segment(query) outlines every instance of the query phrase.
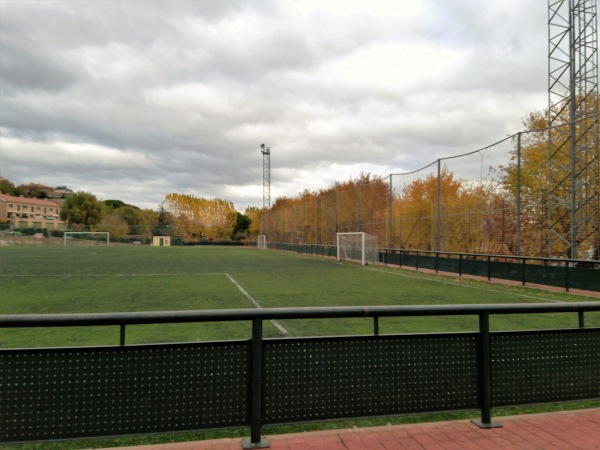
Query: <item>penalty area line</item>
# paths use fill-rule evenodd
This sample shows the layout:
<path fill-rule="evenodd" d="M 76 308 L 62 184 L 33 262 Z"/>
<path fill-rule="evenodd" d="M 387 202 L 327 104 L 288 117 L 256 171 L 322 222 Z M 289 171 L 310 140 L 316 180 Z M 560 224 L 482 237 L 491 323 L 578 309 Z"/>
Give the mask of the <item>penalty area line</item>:
<path fill-rule="evenodd" d="M 262 307 L 238 282 L 229 274 L 225 272 L 225 275 L 240 291 L 257 309 L 261 309 Z M 273 319 L 271 321 L 274 326 L 285 336 L 290 336 L 289 332 L 277 321 Z"/>

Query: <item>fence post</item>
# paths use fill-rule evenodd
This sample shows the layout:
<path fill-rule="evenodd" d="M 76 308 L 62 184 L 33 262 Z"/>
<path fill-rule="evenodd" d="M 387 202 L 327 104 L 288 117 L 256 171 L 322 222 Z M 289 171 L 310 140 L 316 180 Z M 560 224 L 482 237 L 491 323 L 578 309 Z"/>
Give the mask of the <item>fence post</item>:
<path fill-rule="evenodd" d="M 267 438 L 261 436 L 262 418 L 262 348 L 263 344 L 262 339 L 262 318 L 253 318 L 252 327 L 252 382 L 251 403 L 251 438 L 242 438 L 242 444 L 244 449 L 261 448 L 266 448 L 270 447 L 270 443 Z"/>
<path fill-rule="evenodd" d="M 480 347 L 479 352 L 480 380 L 480 395 L 481 419 L 475 420 L 471 421 L 481 428 L 493 428 L 502 427 L 499 423 L 492 421 L 491 416 L 492 399 L 491 352 L 489 325 L 489 313 L 485 312 L 479 314 L 479 343 Z"/>

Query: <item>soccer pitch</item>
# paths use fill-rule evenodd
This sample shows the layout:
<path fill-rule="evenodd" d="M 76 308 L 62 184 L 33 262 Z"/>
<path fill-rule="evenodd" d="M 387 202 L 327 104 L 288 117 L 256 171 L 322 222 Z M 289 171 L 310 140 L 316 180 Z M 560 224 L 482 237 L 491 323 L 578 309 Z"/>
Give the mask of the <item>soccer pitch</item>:
<path fill-rule="evenodd" d="M 103 247 L 7 247 L 0 249 L 0 314 L 30 314 L 194 310 L 254 308 L 344 306 L 425 305 L 491 303 L 530 303 L 591 301 L 596 299 L 561 293 L 440 276 L 373 265 L 365 266 L 323 258 L 287 253 L 235 247 L 143 247 L 125 246 Z M 127 344 L 238 339 L 251 338 L 250 322 L 211 323 L 127 326 Z M 17 329 L 0 330 L 0 347 L 29 347 L 103 345 L 118 344 L 119 332 L 117 327 Z M 373 334 L 373 320 L 354 319 L 287 320 L 276 323 L 265 322 L 264 337 Z M 410 317 L 380 318 L 380 334 L 478 330 L 477 317 L 448 316 L 444 317 Z M 561 314 L 492 316 L 491 323 L 492 330 L 535 329 L 578 326 L 575 314 Z M 587 313 L 586 326 L 600 326 L 600 313 Z"/>

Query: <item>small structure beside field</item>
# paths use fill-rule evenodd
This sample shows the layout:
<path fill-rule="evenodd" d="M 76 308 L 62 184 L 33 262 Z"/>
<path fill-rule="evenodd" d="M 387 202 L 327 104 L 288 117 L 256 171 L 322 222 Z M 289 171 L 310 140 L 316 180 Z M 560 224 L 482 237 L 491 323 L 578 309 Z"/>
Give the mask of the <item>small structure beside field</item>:
<path fill-rule="evenodd" d="M 153 236 L 152 246 L 170 246 L 171 244 L 170 236 Z"/>

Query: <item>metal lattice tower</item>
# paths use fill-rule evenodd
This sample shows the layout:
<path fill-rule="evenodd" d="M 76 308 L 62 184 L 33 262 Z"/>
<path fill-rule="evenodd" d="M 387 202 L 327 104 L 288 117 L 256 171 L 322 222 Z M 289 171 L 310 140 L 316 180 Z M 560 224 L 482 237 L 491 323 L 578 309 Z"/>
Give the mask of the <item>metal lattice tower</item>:
<path fill-rule="evenodd" d="M 599 258 L 600 237 L 600 166 L 598 131 L 598 90 L 597 15 L 596 0 L 549 0 L 549 123 L 551 127 L 549 133 L 548 188 L 546 199 L 546 211 L 548 256 L 566 256 L 572 258 Z"/>
<path fill-rule="evenodd" d="M 261 152 L 263 155 L 263 207 L 265 210 L 270 209 L 271 202 L 270 199 L 270 147 L 261 144 Z"/>

